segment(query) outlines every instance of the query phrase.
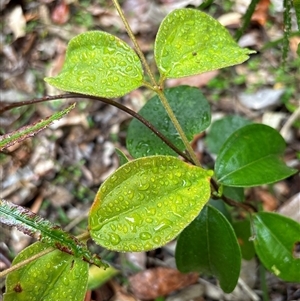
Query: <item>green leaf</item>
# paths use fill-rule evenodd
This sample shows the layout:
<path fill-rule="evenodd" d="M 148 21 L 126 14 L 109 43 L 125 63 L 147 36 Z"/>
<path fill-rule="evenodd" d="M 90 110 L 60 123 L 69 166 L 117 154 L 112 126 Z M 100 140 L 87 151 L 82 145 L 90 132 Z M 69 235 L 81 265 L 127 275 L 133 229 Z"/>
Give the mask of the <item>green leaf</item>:
<path fill-rule="evenodd" d="M 75 103 L 70 106 L 64 110 L 60 112 L 58 112 L 43 120 L 39 120 L 39 121 L 35 123 L 21 128 L 16 131 L 0 136 L 0 151 L 5 149 L 13 145 L 18 142 L 20 142 L 28 138 L 30 138 L 42 130 L 46 128 L 52 123 L 55 121 L 60 119 L 70 112 L 75 107 Z"/>
<path fill-rule="evenodd" d="M 293 282 L 300 282 L 300 251 L 299 253 L 300 245 L 300 224 L 284 216 L 278 214 L 265 212 L 260 212 L 254 216 L 255 237 L 254 244 L 257 255 L 267 269 L 283 280 Z"/>
<path fill-rule="evenodd" d="M 293 0 L 294 10 L 295 8 L 297 23 L 299 32 L 300 30 L 300 0 Z M 298 43 L 298 50 L 300 46 L 299 45 Z"/>
<path fill-rule="evenodd" d="M 248 220 L 244 220 L 242 221 L 238 221 L 233 223 L 233 227 L 240 246 L 243 259 L 247 260 L 251 260 L 255 255 L 255 251 L 253 243 L 251 240 L 252 234 L 251 235 L 250 225 L 250 221 Z"/>
<path fill-rule="evenodd" d="M 175 256 L 178 269 L 182 272 L 189 272 L 193 271 L 206 273 L 210 275 L 214 275 L 219 281 L 220 285 L 224 292 L 229 293 L 235 288 L 239 277 L 241 262 L 241 255 L 239 246 L 235 235 L 231 225 L 221 212 L 211 206 L 207 205 L 203 209 L 200 214 L 180 235 L 178 239 Z"/>
<path fill-rule="evenodd" d="M 57 88 L 66 91 L 79 93 L 96 96 L 110 98 L 122 96 L 135 89 L 143 84 L 143 70 L 139 58 L 132 48 L 123 41 L 113 35 L 100 31 L 90 31 L 77 36 L 70 41 L 67 49 L 65 63 L 61 72 L 58 76 L 45 78 L 45 81 Z"/>
<path fill-rule="evenodd" d="M 110 266 L 110 267 L 106 269 L 98 268 L 97 266 L 93 265 L 92 265 L 89 270 L 89 274 L 87 288 L 89 290 L 93 290 L 103 285 L 112 278 L 120 272 L 114 268 Z"/>
<path fill-rule="evenodd" d="M 286 178 L 297 172 L 297 170 L 287 167 L 282 158 L 285 148 L 285 142 L 281 135 L 274 129 L 268 126 L 261 124 L 251 124 L 241 128 L 232 134 L 227 140 L 219 152 L 215 165 L 215 171 L 218 182 L 226 186 L 245 187 L 256 186 L 276 182 Z"/>
<path fill-rule="evenodd" d="M 240 187 L 235 187 L 223 186 L 223 194 L 227 197 L 231 199 L 239 202 L 243 202 L 245 199 L 244 188 Z"/>
<path fill-rule="evenodd" d="M 166 78 L 177 78 L 201 73 L 230 66 L 241 63 L 248 59 L 248 55 L 255 52 L 247 49 L 240 48 L 227 31 L 220 23 L 205 13 L 192 9 L 176 9 L 166 16 L 162 22 L 158 31 L 155 42 L 154 54 L 157 65 L 163 80 Z"/>
<path fill-rule="evenodd" d="M 129 162 L 129 159 L 127 157 L 120 149 L 116 148 L 115 147 L 115 151 L 118 157 L 120 166 L 124 165 L 125 163 Z"/>
<path fill-rule="evenodd" d="M 227 116 L 212 123 L 211 127 L 206 137 L 205 141 L 207 145 L 208 149 L 211 153 L 218 154 L 218 153 L 222 146 L 231 134 L 240 128 L 251 123 L 252 122 L 240 116 L 236 115 L 231 115 L 233 116 Z"/>
<path fill-rule="evenodd" d="M 106 267 L 107 265 L 101 261 L 99 257 L 90 253 L 85 244 L 81 242 L 75 237 L 68 233 L 63 231 L 59 226 L 51 223 L 50 221 L 46 220 L 27 209 L 21 206 L 16 205 L 10 202 L 0 199 L 0 222 L 9 226 L 14 227 L 26 234 L 31 236 L 46 244 L 62 251 L 80 258 L 92 264 L 96 264 L 98 266 Z"/>
<path fill-rule="evenodd" d="M 208 203 L 208 205 L 210 205 L 221 212 L 227 219 L 230 223 L 232 222 L 232 218 L 231 215 L 226 207 L 224 202 L 222 200 L 218 200 L 210 199 Z"/>
<path fill-rule="evenodd" d="M 210 106 L 205 98 L 198 88 L 186 86 L 179 86 L 174 88 L 166 89 L 165 94 L 172 109 L 190 142 L 195 135 L 206 129 L 210 123 Z M 133 119 L 129 126 L 126 140 L 127 148 L 131 155 L 136 158 L 140 157 L 160 154 L 161 155 L 169 155 L 178 156 L 171 148 L 169 148 L 166 144 L 144 125 L 140 121 Z M 178 148 L 183 151 L 185 147 L 174 126 L 157 95 L 149 100 L 139 112 L 140 114 L 159 130 Z"/>
<path fill-rule="evenodd" d="M 6 281 L 6 292 L 4 295 L 4 301 L 32 301 L 36 300 L 51 301 L 83 301 L 85 295 L 88 277 L 88 263 L 60 251 L 55 250 L 29 263 L 23 267 L 9 274 Z M 25 249 L 14 259 L 13 264 L 19 263 L 48 248 L 46 244 L 38 242 Z"/>
<path fill-rule="evenodd" d="M 210 194 L 210 179 L 212 172 L 188 164 L 174 157 L 166 156 L 155 156 L 142 158 L 129 162 L 122 166 L 101 185 L 89 214 L 89 223 L 90 235 L 94 241 L 108 249 L 119 251 L 144 251 L 160 247 L 171 240 L 183 230 L 197 215 L 209 198 Z"/>

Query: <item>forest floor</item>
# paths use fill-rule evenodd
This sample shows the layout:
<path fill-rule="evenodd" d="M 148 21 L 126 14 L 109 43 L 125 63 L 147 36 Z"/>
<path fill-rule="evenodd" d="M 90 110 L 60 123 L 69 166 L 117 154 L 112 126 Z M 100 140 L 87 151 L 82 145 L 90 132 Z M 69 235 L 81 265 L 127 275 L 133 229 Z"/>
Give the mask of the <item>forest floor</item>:
<path fill-rule="evenodd" d="M 114 148 L 118 148 L 128 155 L 126 148 L 126 132 L 131 116 L 106 103 L 83 99 L 63 99 L 15 108 L 4 112 L 0 117 L 1 135 L 45 118 L 75 102 L 77 107 L 68 115 L 33 137 L 16 144 L 0 154 L 1 197 L 19 205 L 24 206 L 77 235 L 86 229 L 88 212 L 99 186 L 120 165 Z M 240 46 L 253 49 L 258 52 L 241 65 L 186 78 L 167 80 L 167 87 L 186 85 L 199 87 L 211 105 L 213 120 L 230 115 L 240 115 L 254 122 L 267 124 L 277 129 L 285 139 L 287 146 L 284 159 L 289 166 L 300 169 L 300 122 L 299 117 L 300 95 L 300 59 L 296 52 L 300 39 L 300 34 L 291 34 L 287 50 L 287 57 L 283 62 L 283 9 L 280 1 L 260 1 L 260 5 L 239 42 Z M 32 1 L 17 1 L 1 0 L 1 19 L 2 23 L 1 42 L 1 108 L 13 102 L 27 100 L 62 93 L 44 82 L 44 77 L 57 75 L 63 66 L 68 41 L 75 36 L 88 30 L 102 30 L 116 35 L 131 45 L 122 22 L 110 1 L 69 0 L 65 1 L 46 0 Z M 174 250 L 175 241 L 159 249 L 141 253 L 113 253 L 91 244 L 91 248 L 120 272 L 104 285 L 87 292 L 85 301 L 117 300 L 122 301 L 147 300 L 153 291 L 158 291 L 153 300 L 195 300 L 199 301 L 222 300 L 264 300 L 260 265 L 256 258 L 243 262 L 241 280 L 233 294 L 224 294 L 214 279 L 203 275 L 182 275 L 175 270 Z M 138 42 L 154 72 L 153 46 L 158 26 L 167 13 L 176 8 L 197 7 L 203 2 L 198 0 L 122 0 L 121 5 L 137 38 Z M 247 189 L 247 199 L 256 201 L 265 211 L 277 211 L 300 222 L 300 188 L 299 174 L 271 186 Z M 229 1 L 214 1 L 204 11 L 220 21 L 234 36 L 241 24 L 241 19 L 250 1 L 245 0 Z M 34 240 L 14 229 L 2 227 L 0 235 L 0 270 L 8 268 L 16 255 Z M 285 282 L 266 272 L 265 282 L 267 286 L 265 291 L 270 301 L 300 300 L 300 285 Z M 153 94 L 145 89 L 138 89 L 117 100 L 137 112 Z M 204 134 L 194 138 L 193 146 L 199 158 L 204 161 L 213 157 L 206 145 Z M 1 291 L 5 291 L 5 283 L 1 280 Z M 292 33 L 296 27 L 292 21 Z M 298 121 L 293 119 L 298 113 Z"/>

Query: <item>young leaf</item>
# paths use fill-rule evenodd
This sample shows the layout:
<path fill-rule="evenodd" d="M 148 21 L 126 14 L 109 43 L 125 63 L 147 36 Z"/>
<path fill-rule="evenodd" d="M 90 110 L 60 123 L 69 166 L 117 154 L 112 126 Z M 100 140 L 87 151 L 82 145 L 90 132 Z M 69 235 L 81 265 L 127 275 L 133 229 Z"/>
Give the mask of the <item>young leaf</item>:
<path fill-rule="evenodd" d="M 150 250 L 161 246 L 171 240 L 183 230 L 197 215 L 209 198 L 210 194 L 210 179 L 212 172 L 188 164 L 174 157 L 166 156 L 152 156 L 154 157 L 141 158 L 127 163 L 122 166 L 101 185 L 89 214 L 89 229 L 92 240 L 108 249 L 119 251 L 141 251 Z"/>
<path fill-rule="evenodd" d="M 198 88 L 186 86 L 179 86 L 174 88 L 166 89 L 165 94 L 171 107 L 190 142 L 194 136 L 204 130 L 209 126 L 211 117 L 209 104 Z M 138 120 L 133 119 L 129 126 L 126 140 L 127 148 L 131 155 L 136 158 L 140 157 L 160 154 L 161 155 L 171 155 L 176 156 L 178 155 L 151 131 Z M 153 96 L 138 113 L 163 133 L 176 147 L 182 151 L 186 149 L 175 128 L 159 99 L 158 96 Z"/>
<path fill-rule="evenodd" d="M 248 59 L 250 54 L 256 52 L 246 49 L 240 48 L 227 31 L 220 23 L 208 15 L 195 9 L 176 9 L 166 16 L 162 22 L 156 36 L 154 54 L 157 65 L 163 80 L 166 78 L 177 78 L 201 73 L 230 66 L 241 63 Z"/>
<path fill-rule="evenodd" d="M 210 275 L 214 275 L 219 281 L 220 285 L 224 292 L 229 293 L 235 288 L 239 277 L 241 262 L 241 255 L 238 243 L 232 227 L 228 221 L 221 212 L 211 206 L 207 205 L 202 210 L 200 214 L 187 228 L 183 230 L 178 239 L 175 256 L 178 269 L 182 272 L 189 272 L 193 271 L 206 273 Z"/>
<path fill-rule="evenodd" d="M 53 121 L 61 119 L 63 117 L 71 111 L 75 107 L 75 103 L 70 106 L 64 110 L 60 112 L 58 112 L 47 118 L 39 121 L 34 124 L 29 125 L 23 127 L 18 130 L 11 133 L 0 136 L 0 151 L 9 147 L 15 144 L 33 136 L 42 130 L 48 127 Z"/>
<path fill-rule="evenodd" d="M 47 220 L 44 219 L 27 209 L 21 206 L 16 205 L 10 202 L 0 199 L 0 222 L 9 226 L 14 227 L 26 234 L 31 236 L 46 244 L 62 251 L 75 256 L 92 264 L 99 266 L 106 267 L 107 265 L 101 261 L 99 257 L 91 254 L 84 243 L 80 242 L 77 238 L 68 233 L 63 231 L 59 226 L 53 224 Z"/>
<path fill-rule="evenodd" d="M 244 187 L 256 186 L 275 182 L 286 178 L 297 172 L 297 170 L 287 167 L 282 159 L 285 148 L 285 142 L 281 135 L 274 129 L 268 126 L 261 124 L 250 124 L 241 128 L 232 134 L 227 140 L 219 152 L 215 165 L 215 171 L 218 182 L 227 186 Z"/>
<path fill-rule="evenodd" d="M 251 121 L 237 115 L 232 115 L 234 116 L 227 116 L 214 122 L 213 122 L 207 135 L 205 141 L 207 145 L 208 150 L 213 153 L 217 155 L 222 146 L 230 135 L 237 130 L 242 127 L 246 125 L 251 124 Z"/>
<path fill-rule="evenodd" d="M 265 212 L 260 212 L 254 216 L 255 237 L 254 244 L 257 255 L 267 269 L 283 280 L 293 282 L 300 282 L 300 224 L 284 216 L 278 214 Z"/>
<path fill-rule="evenodd" d="M 79 93 L 96 96 L 110 98 L 122 96 L 142 85 L 143 81 L 143 70 L 139 58 L 132 48 L 123 41 L 113 35 L 100 31 L 90 31 L 77 36 L 70 41 L 67 48 L 65 64 L 59 76 L 46 78 L 45 81 L 57 88 L 66 91 Z"/>
<path fill-rule="evenodd" d="M 238 221 L 233 223 L 233 227 L 240 246 L 243 259 L 250 260 L 255 256 L 255 251 L 254 246 L 252 241 L 250 241 L 251 236 L 252 236 L 250 228 L 250 221 L 248 220 L 244 220 L 242 221 Z"/>
<path fill-rule="evenodd" d="M 31 262 L 19 269 L 14 271 L 8 275 L 6 282 L 6 292 L 4 295 L 4 301 L 31 301 L 35 300 L 52 301 L 83 301 L 86 290 L 88 277 L 88 263 L 60 251 L 55 250 Z M 26 248 L 14 259 L 13 264 L 19 263 L 48 248 L 46 244 L 38 242 Z"/>

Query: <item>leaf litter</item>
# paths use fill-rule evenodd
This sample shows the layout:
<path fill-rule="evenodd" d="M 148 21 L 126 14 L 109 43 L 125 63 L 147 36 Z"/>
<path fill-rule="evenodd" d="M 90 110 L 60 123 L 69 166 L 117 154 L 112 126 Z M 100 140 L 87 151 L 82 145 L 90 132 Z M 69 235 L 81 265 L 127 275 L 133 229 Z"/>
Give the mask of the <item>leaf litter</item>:
<path fill-rule="evenodd" d="M 114 144 L 126 153 L 124 137 L 129 118 L 126 114 L 104 104 L 79 100 L 73 114 L 32 138 L 12 146 L 8 150 L 9 156 L 1 157 L 1 195 L 14 203 L 30 208 L 43 217 L 66 226 L 71 225 L 72 233 L 77 234 L 87 227 L 85 220 L 72 224 L 73 218 L 88 210 L 99 185 L 119 165 L 114 150 Z M 118 37 L 127 40 L 124 28 L 111 4 L 100 5 L 93 0 L 86 8 L 82 1 L 45 1 L 17 4 L 12 1 L 6 1 L 3 6 L 4 28 L 0 36 L 3 42 L 1 69 L 1 102 L 20 101 L 46 94 L 61 93 L 46 87 L 43 78 L 61 70 L 67 42 L 78 33 L 97 28 L 112 32 L 116 25 Z M 208 76 L 188 79 L 188 84 L 201 87 L 211 103 L 214 114 L 241 114 L 257 122 L 261 121 L 266 113 L 276 110 L 287 114 L 279 123 L 279 128 L 287 122 L 292 113 L 286 109 L 299 106 L 299 87 L 294 84 L 300 77 L 295 71 L 297 57 L 296 52 L 300 37 L 294 36 L 290 38 L 291 56 L 289 60 L 291 77 L 274 76 L 274 70 L 280 68 L 280 51 L 262 48 L 270 41 L 274 41 L 282 36 L 280 14 L 273 15 L 265 9 L 268 1 L 261 1 L 262 5 L 241 43 L 260 51 L 258 63 L 249 66 L 243 65 Z M 181 286 L 173 286 L 174 277 L 169 275 L 178 272 L 160 266 L 175 267 L 170 264 L 175 255 L 164 247 L 143 255 L 142 274 L 137 273 L 130 265 L 136 261 L 128 256 L 122 263 L 122 255 L 113 254 L 111 263 L 123 270 L 123 279 L 131 281 L 129 286 L 117 284 L 119 279 L 108 282 L 110 294 L 121 300 L 137 300 L 137 290 L 143 288 L 146 293 L 140 297 L 149 298 L 154 291 L 158 292 L 155 297 L 179 294 L 181 301 L 188 292 Z M 169 11 L 189 5 L 200 6 L 200 1 L 160 1 L 152 2 L 127 0 L 122 4 L 139 41 L 144 41 L 143 49 L 150 61 L 155 34 L 160 22 Z M 274 185 L 275 196 L 267 190 L 250 189 L 246 196 L 249 201 L 258 195 L 265 207 L 297 219 L 292 213 L 299 204 L 299 184 L 296 177 Z M 2 135 L 49 116 L 73 101 L 55 101 L 4 113 L 0 116 Z M 198 284 L 205 289 L 193 288 L 199 294 L 192 297 L 201 300 L 244 300 L 245 291 L 255 289 L 252 284 L 239 282 L 240 295 L 225 296 L 214 282 L 204 275 L 195 275 L 192 282 L 186 282 L 187 290 Z M 264 88 L 270 91 L 284 91 L 276 100 L 276 107 L 262 107 L 256 112 L 251 105 L 238 104 L 236 96 L 246 92 L 251 97 Z M 287 284 L 270 276 L 269 288 L 271 293 L 270 300 L 284 300 L 293 295 L 300 286 L 295 284 Z M 13 249 L 15 254 L 21 250 L 17 231 L 10 232 L 4 229 L 3 243 L 0 247 L 5 259 L 0 259 L 1 267 L 12 259 L 7 249 Z M 288 140 L 288 148 L 285 155 L 286 161 L 299 168 L 296 152 L 300 150 L 299 140 L 300 136 L 299 127 L 291 125 L 292 139 Z M 244 14 L 249 1 L 235 1 L 233 6 L 225 12 L 217 2 L 218 14 L 211 14 L 217 18 L 230 13 Z M 150 97 L 142 90 L 130 92 L 131 97 L 124 97 L 121 101 L 132 107 L 138 106 Z M 204 148 L 197 148 L 203 141 L 201 135 L 194 143 L 196 152 L 208 162 L 212 159 Z M 86 294 L 86 300 L 101 300 L 101 291 L 106 291 L 105 286 Z M 226 22 L 233 33 L 241 23 L 233 14 Z M 226 84 L 225 79 L 231 76 L 230 71 L 236 75 L 235 83 Z M 144 278 L 143 273 L 149 275 L 151 281 L 142 282 Z M 280 5 L 272 1 L 275 11 L 280 10 Z M 168 86 L 185 83 L 180 81 L 175 83 L 170 80 Z M 286 95 L 291 97 L 286 107 L 284 101 Z M 31 242 L 26 238 L 22 249 Z M 270 28 L 264 23 L 271 20 Z M 63 195 L 66 202 L 60 203 Z M 118 142 L 112 144 L 112 138 Z M 154 289 L 155 284 L 159 289 Z"/>

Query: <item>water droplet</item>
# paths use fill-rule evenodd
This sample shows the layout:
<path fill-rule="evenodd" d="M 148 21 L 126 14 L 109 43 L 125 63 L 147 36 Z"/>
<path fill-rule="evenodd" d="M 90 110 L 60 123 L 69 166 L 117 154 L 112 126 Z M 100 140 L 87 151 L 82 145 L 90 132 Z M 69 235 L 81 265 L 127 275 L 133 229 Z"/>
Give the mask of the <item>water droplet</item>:
<path fill-rule="evenodd" d="M 159 236 L 155 236 L 153 239 L 153 240 L 156 244 L 160 244 L 161 240 L 161 237 Z"/>
<path fill-rule="evenodd" d="M 116 231 L 116 228 L 115 224 L 110 224 L 111 229 L 114 231 Z"/>
<path fill-rule="evenodd" d="M 133 252 L 137 251 L 138 250 L 138 246 L 134 244 L 130 244 L 129 247 L 129 249 Z"/>
<path fill-rule="evenodd" d="M 121 240 L 120 236 L 115 233 L 110 233 L 108 234 L 109 236 L 109 240 L 111 244 L 115 245 L 119 244 Z"/>
<path fill-rule="evenodd" d="M 148 190 L 150 185 L 147 181 L 146 183 L 140 183 L 138 187 L 137 188 L 142 191 Z"/>
<path fill-rule="evenodd" d="M 144 220 L 148 223 L 152 223 L 153 221 L 153 219 L 148 217 Z"/>
<path fill-rule="evenodd" d="M 146 240 L 153 238 L 152 237 L 151 233 L 147 232 L 141 232 L 139 236 L 141 238 L 139 239 Z"/>

